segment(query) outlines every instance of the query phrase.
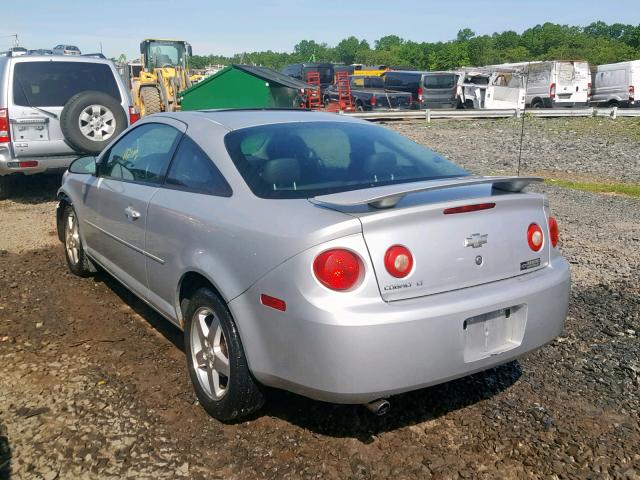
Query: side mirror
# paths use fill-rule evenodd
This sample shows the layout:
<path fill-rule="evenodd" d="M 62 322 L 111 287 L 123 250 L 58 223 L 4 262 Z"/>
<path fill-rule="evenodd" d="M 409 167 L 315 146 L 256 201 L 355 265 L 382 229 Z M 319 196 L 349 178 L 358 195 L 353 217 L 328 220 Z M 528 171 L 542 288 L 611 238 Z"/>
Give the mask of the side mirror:
<path fill-rule="evenodd" d="M 96 175 L 97 171 L 96 156 L 85 156 L 77 159 L 72 162 L 69 167 L 69 173 L 81 174 Z"/>
<path fill-rule="evenodd" d="M 193 55 L 192 51 L 192 47 L 193 46 L 189 45 L 187 47 L 187 52 L 189 57 L 192 57 Z"/>
<path fill-rule="evenodd" d="M 140 44 L 140 54 L 144 54 L 145 52 L 145 48 L 146 44 L 144 42 Z"/>

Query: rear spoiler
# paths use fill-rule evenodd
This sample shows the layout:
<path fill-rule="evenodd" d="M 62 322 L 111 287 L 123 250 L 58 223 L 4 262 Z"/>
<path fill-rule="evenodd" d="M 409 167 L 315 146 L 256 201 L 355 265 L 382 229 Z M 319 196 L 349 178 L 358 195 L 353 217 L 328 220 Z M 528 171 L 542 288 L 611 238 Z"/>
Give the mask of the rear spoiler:
<path fill-rule="evenodd" d="M 531 183 L 542 182 L 544 178 L 536 177 L 498 176 L 489 177 L 479 176 L 467 176 L 391 185 L 344 192 L 314 197 L 310 200 L 316 204 L 345 207 L 364 205 L 368 205 L 375 208 L 392 208 L 405 196 L 412 193 L 486 184 L 491 184 L 492 188 L 509 192 L 520 192 Z"/>

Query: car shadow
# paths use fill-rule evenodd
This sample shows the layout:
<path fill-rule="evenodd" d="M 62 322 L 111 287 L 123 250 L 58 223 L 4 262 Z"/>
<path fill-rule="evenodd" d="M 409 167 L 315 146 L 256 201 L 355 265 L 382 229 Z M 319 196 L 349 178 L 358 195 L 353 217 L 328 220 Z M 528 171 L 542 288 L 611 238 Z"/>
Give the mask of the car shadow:
<path fill-rule="evenodd" d="M 24 175 L 12 175 L 10 179 L 9 200 L 19 203 L 30 204 L 34 204 L 56 200 L 56 194 L 61 184 L 62 178 L 62 173 L 58 174 L 47 174 L 26 176 Z"/>
<path fill-rule="evenodd" d="M 95 282 L 102 282 L 136 313 L 140 316 L 153 328 L 170 342 L 177 348 L 184 353 L 184 347 L 183 334 L 180 329 L 149 306 L 130 291 L 108 273 L 100 270 L 94 277 Z"/>
<path fill-rule="evenodd" d="M 304 429 L 326 436 L 355 438 L 364 443 L 372 443 L 375 435 L 431 420 L 490 398 L 514 385 L 523 374 L 520 365 L 515 361 L 469 376 L 431 387 L 395 396 L 390 398 L 391 411 L 386 415 L 379 418 L 360 405 L 340 405 L 317 401 L 295 394 L 281 390 L 265 388 L 267 399 L 265 406 L 247 419 L 242 419 L 238 423 L 263 417 L 275 417 Z M 182 331 L 134 295 L 106 272 L 99 272 L 94 279 L 102 282 L 116 294 L 151 326 L 184 353 L 184 343 Z"/>
<path fill-rule="evenodd" d="M 389 413 L 381 417 L 376 416 L 360 405 L 344 405 L 332 404 L 316 401 L 284 391 L 272 389 L 267 390 L 269 401 L 256 416 L 273 416 L 303 428 L 325 436 L 354 438 L 364 443 L 373 442 L 375 435 L 435 419 L 452 412 L 490 398 L 514 385 L 522 375 L 520 364 L 516 360 L 506 364 L 469 376 L 427 388 L 394 396 L 388 399 L 391 405 Z"/>
<path fill-rule="evenodd" d="M 0 423 L 0 480 L 9 480 L 11 477 L 11 450 L 6 430 L 4 426 Z"/>

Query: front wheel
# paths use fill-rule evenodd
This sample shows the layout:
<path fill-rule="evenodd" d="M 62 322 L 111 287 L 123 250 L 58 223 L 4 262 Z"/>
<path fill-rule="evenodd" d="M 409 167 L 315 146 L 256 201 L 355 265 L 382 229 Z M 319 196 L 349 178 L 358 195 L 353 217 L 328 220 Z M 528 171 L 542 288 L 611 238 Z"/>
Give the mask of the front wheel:
<path fill-rule="evenodd" d="M 236 326 L 227 307 L 215 293 L 208 289 L 203 288 L 196 291 L 189 303 L 185 317 L 185 350 L 190 377 L 198 400 L 209 414 L 221 421 L 231 421 L 247 415 L 259 409 L 265 401 L 259 385 L 250 373 L 247 362 Z"/>
<path fill-rule="evenodd" d="M 64 228 L 64 240 L 65 256 L 69 270 L 74 274 L 81 277 L 86 277 L 96 272 L 96 270 L 91 261 L 86 255 L 80 234 L 78 218 L 74 209 L 71 205 L 67 205 L 63 214 Z"/>

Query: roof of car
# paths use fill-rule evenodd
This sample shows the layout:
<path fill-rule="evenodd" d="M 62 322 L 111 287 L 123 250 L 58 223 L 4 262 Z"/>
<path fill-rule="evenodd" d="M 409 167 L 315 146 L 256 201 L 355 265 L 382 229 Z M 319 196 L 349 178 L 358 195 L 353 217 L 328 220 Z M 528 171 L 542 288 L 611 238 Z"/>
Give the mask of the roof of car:
<path fill-rule="evenodd" d="M 46 61 L 55 62 L 70 62 L 93 63 L 100 63 L 109 65 L 113 63 L 112 60 L 86 56 L 46 55 L 34 54 L 36 55 L 24 55 L 9 57 L 0 57 L 0 60 L 19 62 L 42 62 Z"/>
<path fill-rule="evenodd" d="M 338 114 L 296 109 L 231 109 L 227 110 L 209 110 L 155 114 L 175 118 L 187 123 L 201 119 L 205 119 L 215 122 L 230 131 L 255 126 L 282 123 L 305 122 L 347 122 L 368 123 L 361 120 Z"/>

